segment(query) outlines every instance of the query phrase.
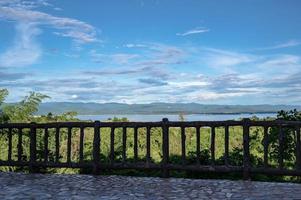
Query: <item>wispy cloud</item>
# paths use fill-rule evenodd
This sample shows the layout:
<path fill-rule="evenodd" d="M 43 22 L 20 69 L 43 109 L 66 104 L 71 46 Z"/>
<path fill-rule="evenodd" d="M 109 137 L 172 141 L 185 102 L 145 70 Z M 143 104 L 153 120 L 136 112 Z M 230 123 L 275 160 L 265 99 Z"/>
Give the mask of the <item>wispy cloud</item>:
<path fill-rule="evenodd" d="M 13 81 L 25 78 L 26 77 L 30 75 L 27 73 L 17 73 L 1 72 L 0 70 L 0 78 L 3 82 L 3 80 L 7 81 L 11 81 L 11 80 Z"/>
<path fill-rule="evenodd" d="M 32 9 L 37 8 L 42 6 L 45 7 L 52 7 L 53 5 L 47 0 L 37 0 L 33 1 L 27 0 L 0 0 L 0 6 L 17 7 L 17 8 L 28 9 Z"/>
<path fill-rule="evenodd" d="M 144 44 L 139 44 L 127 43 L 129 44 L 125 44 L 122 46 L 129 48 L 143 48 L 148 46 Z"/>
<path fill-rule="evenodd" d="M 42 12 L 34 10 L 27 9 L 16 7 L 8 7 L 2 6 L 0 9 L 0 19 L 8 20 L 18 22 L 31 23 L 37 25 L 35 26 L 42 25 L 48 25 L 53 28 L 61 32 L 55 32 L 55 34 L 65 37 L 71 37 L 74 41 L 84 43 L 95 42 L 97 41 L 95 28 L 89 24 L 75 19 L 70 18 L 58 17 Z"/>
<path fill-rule="evenodd" d="M 237 51 L 213 48 L 168 45 L 164 44 L 154 44 L 146 43 L 142 52 L 133 51 L 139 56 L 131 59 L 132 54 L 121 53 L 102 54 L 91 51 L 105 60 L 111 59 L 110 63 L 94 64 L 99 67 L 87 68 L 86 70 L 62 72 L 58 74 L 49 74 L 42 76 L 38 74 L 27 76 L 23 74 L 0 74 L 8 77 L 0 81 L 0 86 L 12 89 L 14 93 L 25 95 L 27 91 L 35 90 L 53 96 L 52 101 L 115 102 L 138 103 L 146 103 L 162 101 L 169 102 L 228 103 L 246 103 L 255 104 L 268 102 L 276 104 L 284 102 L 283 98 L 290 97 L 284 103 L 296 102 L 296 98 L 301 100 L 300 90 L 301 84 L 300 80 L 301 74 L 301 60 L 298 56 L 290 54 L 265 54 L 245 53 Z M 113 60 L 119 58 L 125 57 L 125 61 L 118 63 Z"/>
<path fill-rule="evenodd" d="M 121 53 L 109 54 L 104 54 L 98 53 L 94 50 L 93 49 L 90 53 L 90 54 L 92 58 L 93 62 L 100 63 L 105 63 L 110 62 L 114 64 L 125 64 L 129 63 L 129 61 L 135 58 L 137 58 L 140 56 L 136 54 Z"/>
<path fill-rule="evenodd" d="M 62 11 L 63 9 L 59 7 L 55 7 L 54 10 L 58 11 Z"/>
<path fill-rule="evenodd" d="M 273 46 L 264 47 L 260 48 L 256 48 L 253 50 L 268 50 L 281 49 L 286 48 L 299 46 L 301 45 L 301 41 L 297 40 L 289 40 L 283 43 L 277 44 Z"/>
<path fill-rule="evenodd" d="M 143 75 L 147 74 L 158 78 L 159 79 L 167 79 L 169 76 L 166 70 L 172 65 L 179 65 L 184 63 L 185 53 L 182 49 L 174 46 L 155 43 L 142 44 L 145 46 L 145 50 L 141 53 L 137 54 L 119 53 L 115 54 L 102 54 L 98 53 L 94 50 L 90 52 L 92 57 L 92 61 L 102 63 L 102 66 L 106 66 L 99 70 L 91 71 L 87 71 L 84 73 L 92 74 L 100 76 L 113 75 L 123 75 L 138 74 Z"/>
<path fill-rule="evenodd" d="M 226 93 L 214 92 L 206 91 L 208 92 L 204 92 L 197 95 L 192 96 L 192 97 L 194 100 L 195 101 L 208 101 L 219 100 L 227 98 L 239 97 L 244 95 L 247 93 L 241 93 L 243 92 L 237 93 L 232 93 L 228 92 Z"/>
<path fill-rule="evenodd" d="M 112 69 L 106 69 L 94 71 L 85 71 L 82 73 L 89 75 L 98 76 L 105 77 L 103 76 L 114 75 L 114 76 L 121 75 L 125 76 L 134 75 L 146 75 L 156 77 L 162 79 L 166 79 L 168 76 L 168 74 L 165 69 L 160 68 L 153 66 L 143 66 L 141 67 L 133 67 L 129 68 L 127 67 Z"/>
<path fill-rule="evenodd" d="M 35 37 L 42 33 L 42 28 L 46 26 L 56 30 L 54 33 L 59 36 L 71 38 L 75 43 L 80 44 L 95 42 L 99 41 L 96 35 L 96 29 L 91 25 L 82 21 L 70 18 L 58 17 L 39 11 L 33 9 L 43 6 L 53 6 L 46 1 L 47 0 L 32 1 L 10 0 L 12 1 L 2 0 L 0 2 L 0 20 L 15 22 L 16 32 L 17 32 L 15 40 L 12 46 L 7 49 L 4 53 L 0 55 L 0 66 L 5 67 L 26 66 L 34 63 L 38 60 L 42 53 L 38 43 Z"/>
<path fill-rule="evenodd" d="M 259 57 L 255 55 L 238 52 L 220 49 L 210 48 L 203 48 L 198 52 L 203 56 L 200 56 L 199 61 L 207 65 L 208 67 L 213 68 L 220 71 L 221 72 L 225 72 L 229 73 L 229 72 L 233 73 L 233 70 L 237 67 L 241 67 L 247 64 L 250 64 L 255 62 L 258 58 Z"/>
<path fill-rule="evenodd" d="M 139 79 L 139 82 L 145 84 L 156 86 L 163 86 L 169 84 L 166 82 L 158 79 L 150 78 L 143 78 Z"/>
<path fill-rule="evenodd" d="M 186 36 L 194 34 L 198 34 L 208 32 L 210 31 L 210 29 L 203 27 L 198 27 L 184 32 L 182 33 L 178 33 L 175 35 L 182 36 Z"/>
<path fill-rule="evenodd" d="M 300 70 L 300 63 L 301 59 L 300 56 L 288 54 L 279 54 L 281 55 L 277 55 L 269 56 L 263 61 L 257 64 L 258 67 L 265 73 L 270 75 L 279 74 L 285 74 L 295 72 Z"/>
<path fill-rule="evenodd" d="M 27 23 L 20 23 L 16 25 L 17 38 L 16 36 L 13 46 L 7 50 L 7 51 L 0 55 L 0 67 L 14 67 L 25 66 L 30 65 L 34 63 L 38 60 L 42 53 L 41 49 L 35 40 L 35 37 L 41 33 L 41 30 L 34 25 L 35 24 Z"/>

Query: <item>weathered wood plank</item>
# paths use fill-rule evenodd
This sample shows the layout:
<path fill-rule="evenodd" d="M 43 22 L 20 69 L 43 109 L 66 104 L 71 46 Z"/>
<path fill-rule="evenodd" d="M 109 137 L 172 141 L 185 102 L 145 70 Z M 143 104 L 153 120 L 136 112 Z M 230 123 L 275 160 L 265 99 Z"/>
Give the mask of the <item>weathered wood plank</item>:
<path fill-rule="evenodd" d="M 213 126 L 217 127 L 220 126 L 240 126 L 244 123 L 241 121 L 228 120 L 224 121 L 186 121 L 182 122 L 178 121 L 169 121 L 169 127 L 179 127 L 183 126 L 187 127 L 206 126 L 210 127 Z M 162 127 L 162 122 L 102 122 L 100 127 L 126 127 L 130 128 L 139 127 L 145 127 L 149 126 L 154 127 Z M 36 124 L 36 128 L 54 128 L 58 127 L 62 128 L 66 128 L 70 127 L 75 128 L 79 128 L 83 126 L 86 127 L 94 127 L 94 122 L 52 122 L 50 123 L 40 123 Z M 278 125 L 295 127 L 297 126 L 301 126 L 301 121 L 274 120 L 275 121 L 250 121 L 250 126 L 280 126 Z M 30 128 L 30 123 L 0 123 L 0 128 Z"/>
<path fill-rule="evenodd" d="M 29 167 L 29 171 L 32 173 L 38 172 L 38 169 L 34 166 L 36 162 L 36 123 L 31 123 L 30 126 L 30 158 Z"/>
<path fill-rule="evenodd" d="M 264 136 L 263 140 L 264 148 L 264 167 L 267 168 L 268 166 L 268 153 L 269 139 L 268 132 L 269 128 L 268 126 L 264 126 Z"/>
<path fill-rule="evenodd" d="M 114 156 L 115 158 L 114 151 L 115 151 L 114 148 L 115 140 L 114 142 L 115 138 L 115 134 L 114 131 L 115 133 L 115 128 L 113 127 L 111 128 L 110 141 L 110 161 L 112 165 L 114 162 Z"/>
<path fill-rule="evenodd" d="M 122 160 L 124 164 L 126 161 L 126 156 L 127 158 L 126 152 L 126 148 L 127 134 L 127 127 L 123 127 L 122 143 Z"/>
<path fill-rule="evenodd" d="M 146 162 L 148 165 L 151 161 L 151 127 L 147 126 L 149 127 L 146 127 Z"/>
<path fill-rule="evenodd" d="M 229 165 L 229 126 L 226 126 L 224 127 L 225 131 L 225 139 L 224 137 L 225 143 L 225 147 L 224 145 L 225 149 L 224 148 L 225 153 L 224 157 L 225 159 L 225 165 Z"/>
<path fill-rule="evenodd" d="M 22 159 L 23 150 L 22 143 L 22 128 L 19 128 L 18 131 L 18 147 L 17 145 L 18 151 L 18 161 L 21 161 Z"/>
<path fill-rule="evenodd" d="M 47 162 L 48 160 L 48 150 L 49 152 L 48 147 L 48 136 L 49 138 L 48 128 L 45 128 L 44 131 L 44 162 Z"/>
<path fill-rule="evenodd" d="M 201 157 L 200 148 L 200 127 L 198 126 L 194 128 L 196 128 L 196 149 L 197 163 L 199 166 Z"/>
<path fill-rule="evenodd" d="M 279 128 L 278 140 L 279 142 L 279 153 L 278 158 L 279 168 L 282 169 L 283 169 L 283 156 L 284 152 L 283 148 L 284 138 L 283 128 L 281 125 Z"/>
<path fill-rule="evenodd" d="M 58 127 L 56 127 L 55 140 L 55 156 L 56 162 L 59 162 L 60 158 L 60 128 Z"/>
<path fill-rule="evenodd" d="M 211 164 L 214 165 L 215 163 L 215 127 L 213 127 L 215 126 L 211 127 L 211 148 L 210 146 L 211 154 Z"/>
<path fill-rule="evenodd" d="M 134 161 L 137 162 L 138 160 L 138 127 L 134 127 Z"/>
<path fill-rule="evenodd" d="M 250 162 L 249 139 L 250 119 L 243 119 L 243 176 L 245 180 L 246 180 L 250 179 Z"/>
<path fill-rule="evenodd" d="M 70 127 L 68 127 L 67 144 L 67 163 L 71 163 L 71 144 L 72 132 L 72 128 Z"/>
<path fill-rule="evenodd" d="M 95 121 L 94 130 L 93 147 L 93 162 L 94 164 L 93 169 L 93 173 L 95 174 L 99 174 L 100 156 L 100 123 L 99 121 Z"/>
<path fill-rule="evenodd" d="M 167 167 L 167 166 L 169 162 L 169 122 L 167 118 L 163 118 L 162 123 L 162 137 L 163 142 L 162 149 L 163 154 L 162 165 L 162 177 L 166 178 L 169 177 L 169 171 Z"/>
<path fill-rule="evenodd" d="M 83 162 L 84 158 L 84 127 L 80 127 L 80 142 L 79 146 L 80 144 L 79 151 L 79 161 L 82 162 Z"/>
<path fill-rule="evenodd" d="M 296 128 L 296 169 L 300 170 L 301 168 L 301 146 L 300 142 L 301 144 L 300 138 L 301 140 L 300 135 L 300 128 L 298 125 Z"/>
<path fill-rule="evenodd" d="M 10 162 L 12 159 L 12 128 L 9 128 L 8 131 L 8 161 Z"/>
<path fill-rule="evenodd" d="M 185 165 L 186 161 L 186 141 L 185 128 L 183 125 L 181 128 L 181 150 L 182 150 L 181 154 L 182 154 L 181 156 L 182 160 L 182 164 Z"/>

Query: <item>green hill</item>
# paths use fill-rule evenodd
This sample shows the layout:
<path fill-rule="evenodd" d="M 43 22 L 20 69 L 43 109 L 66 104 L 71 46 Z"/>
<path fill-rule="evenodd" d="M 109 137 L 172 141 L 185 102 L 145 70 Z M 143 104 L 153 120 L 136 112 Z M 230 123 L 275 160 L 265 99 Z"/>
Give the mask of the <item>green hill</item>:
<path fill-rule="evenodd" d="M 46 114 L 50 112 L 57 114 L 70 111 L 75 111 L 79 114 L 86 115 L 109 114 L 177 114 L 181 113 L 186 114 L 224 114 L 247 113 L 274 113 L 280 110 L 287 110 L 296 109 L 301 110 L 301 106 L 287 105 L 209 105 L 193 103 L 161 103 L 139 104 L 106 103 L 85 103 L 63 102 L 49 102 L 40 104 L 39 110 L 37 114 Z"/>

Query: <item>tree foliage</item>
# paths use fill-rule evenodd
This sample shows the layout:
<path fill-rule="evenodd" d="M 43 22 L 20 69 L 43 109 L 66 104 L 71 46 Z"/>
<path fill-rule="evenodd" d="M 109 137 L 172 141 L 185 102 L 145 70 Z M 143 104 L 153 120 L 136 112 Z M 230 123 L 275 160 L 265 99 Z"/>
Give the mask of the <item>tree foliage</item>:
<path fill-rule="evenodd" d="M 294 128 L 295 127 L 284 127 L 282 128 L 283 134 L 283 157 L 284 161 L 293 161 L 297 158 L 295 156 L 296 148 L 296 132 Z M 278 127 L 272 127 L 269 132 L 270 152 L 270 157 L 272 161 L 277 162 L 278 160 L 279 155 L 280 151 L 279 146 L 279 140 L 280 128 Z M 288 111 L 284 111 L 282 110 L 278 112 L 277 119 L 279 120 L 296 121 L 300 121 L 301 119 L 301 112 L 298 112 L 295 108 L 295 110 Z M 284 162 L 286 165 L 290 162 Z"/>
<path fill-rule="evenodd" d="M 2 109 L 2 107 L 1 107 L 4 101 L 8 94 L 8 90 L 6 89 L 0 89 L 0 123 L 4 122 L 8 120 L 8 116 L 6 115 L 5 114 Z"/>
<path fill-rule="evenodd" d="M 29 95 L 24 98 L 21 102 L 14 104 L 10 104 L 3 106 L 2 110 L 0 114 L 0 121 L 5 122 L 25 122 L 32 121 L 34 117 L 34 113 L 38 111 L 38 108 L 40 104 L 44 99 L 49 98 L 48 96 L 43 94 L 34 92 L 30 92 Z M 5 89 L 1 89 L 0 92 L 0 105 L 2 104 L 9 92 Z"/>
<path fill-rule="evenodd" d="M 0 89 L 0 107 L 1 105 L 5 99 L 8 94 L 8 90 L 6 89 Z"/>

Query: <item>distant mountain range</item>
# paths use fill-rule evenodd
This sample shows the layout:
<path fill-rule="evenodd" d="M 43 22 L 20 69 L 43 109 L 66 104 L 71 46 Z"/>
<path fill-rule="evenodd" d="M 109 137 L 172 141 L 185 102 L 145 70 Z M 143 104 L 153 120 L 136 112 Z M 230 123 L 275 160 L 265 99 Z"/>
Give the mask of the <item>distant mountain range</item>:
<path fill-rule="evenodd" d="M 179 113 L 188 114 L 225 114 L 248 113 L 274 113 L 281 110 L 289 110 L 294 109 L 301 110 L 301 106 L 285 105 L 211 105 L 192 103 L 161 103 L 139 104 L 106 103 L 85 103 L 63 102 L 50 102 L 46 103 L 42 103 L 39 108 L 38 114 L 46 114 L 50 112 L 54 114 L 60 114 L 64 112 L 74 111 L 81 115 L 89 115 L 112 114 L 181 114 Z"/>

